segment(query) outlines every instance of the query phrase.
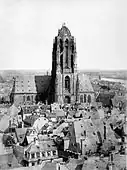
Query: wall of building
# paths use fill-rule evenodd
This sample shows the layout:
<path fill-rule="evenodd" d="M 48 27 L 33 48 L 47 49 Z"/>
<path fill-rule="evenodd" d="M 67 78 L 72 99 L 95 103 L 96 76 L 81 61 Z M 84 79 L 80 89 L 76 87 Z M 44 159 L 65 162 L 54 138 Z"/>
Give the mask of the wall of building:
<path fill-rule="evenodd" d="M 36 94 L 15 94 L 14 97 L 14 104 L 17 105 L 31 104 L 34 104 L 36 101 Z M 29 99 L 29 100 L 28 101 L 28 99 Z"/>
<path fill-rule="evenodd" d="M 88 97 L 90 94 L 91 98 L 91 102 L 92 104 L 95 100 L 95 96 L 94 93 L 79 93 L 79 98 L 78 102 L 81 103 L 88 103 Z M 81 95 L 83 99 L 83 102 L 81 102 Z M 86 100 L 85 102 L 84 95 L 86 95 Z"/>

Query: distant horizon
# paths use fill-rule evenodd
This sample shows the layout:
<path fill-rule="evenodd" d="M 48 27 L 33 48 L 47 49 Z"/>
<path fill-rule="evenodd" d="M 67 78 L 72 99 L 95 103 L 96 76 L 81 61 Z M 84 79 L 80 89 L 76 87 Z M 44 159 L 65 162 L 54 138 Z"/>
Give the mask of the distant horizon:
<path fill-rule="evenodd" d="M 105 69 L 106 70 L 101 69 L 77 69 L 77 71 L 84 71 L 97 72 L 101 71 L 104 72 L 116 72 L 114 71 L 121 72 L 127 72 L 127 69 L 115 69 L 117 70 L 113 69 L 109 69 L 107 70 Z M 5 71 L 42 71 L 40 72 L 44 71 L 45 72 L 53 70 L 51 69 L 0 69 L 0 72 Z"/>

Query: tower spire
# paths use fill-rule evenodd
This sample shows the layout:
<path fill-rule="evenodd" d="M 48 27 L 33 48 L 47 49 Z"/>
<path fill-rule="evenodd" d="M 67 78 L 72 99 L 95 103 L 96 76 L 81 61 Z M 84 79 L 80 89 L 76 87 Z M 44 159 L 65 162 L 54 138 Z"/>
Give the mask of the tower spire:
<path fill-rule="evenodd" d="M 65 21 L 62 25 L 62 27 L 65 26 L 66 26 L 66 25 Z"/>

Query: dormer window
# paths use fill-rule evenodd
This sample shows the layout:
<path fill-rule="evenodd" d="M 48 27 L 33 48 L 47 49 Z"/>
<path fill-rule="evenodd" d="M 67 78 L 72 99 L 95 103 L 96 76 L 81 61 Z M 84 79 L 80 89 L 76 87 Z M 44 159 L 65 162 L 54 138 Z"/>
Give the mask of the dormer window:
<path fill-rule="evenodd" d="M 31 156 L 31 158 L 35 158 L 35 153 L 32 153 Z"/>

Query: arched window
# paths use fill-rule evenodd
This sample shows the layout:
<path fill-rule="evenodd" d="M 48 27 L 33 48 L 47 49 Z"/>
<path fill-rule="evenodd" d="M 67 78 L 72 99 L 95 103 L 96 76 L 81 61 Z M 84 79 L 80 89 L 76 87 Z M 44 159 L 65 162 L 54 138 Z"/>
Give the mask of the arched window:
<path fill-rule="evenodd" d="M 70 103 L 70 96 L 65 96 L 65 103 Z"/>
<path fill-rule="evenodd" d="M 65 89 L 67 89 L 70 93 L 70 78 L 71 77 L 67 76 L 65 78 Z"/>
<path fill-rule="evenodd" d="M 30 101 L 30 96 L 27 96 L 27 101 Z"/>
<path fill-rule="evenodd" d="M 65 49 L 66 57 L 65 64 L 67 68 L 68 66 L 68 39 L 66 39 L 65 42 Z"/>
<path fill-rule="evenodd" d="M 91 97 L 92 96 L 88 95 L 88 103 L 91 103 Z"/>
<path fill-rule="evenodd" d="M 63 42 L 60 38 L 60 53 L 63 52 Z"/>
<path fill-rule="evenodd" d="M 61 54 L 60 59 L 60 63 L 61 69 L 63 72 L 63 54 Z"/>
<path fill-rule="evenodd" d="M 83 103 L 83 95 L 80 95 L 80 103 Z"/>
<path fill-rule="evenodd" d="M 74 43 L 72 46 L 72 53 L 74 53 Z"/>
<path fill-rule="evenodd" d="M 84 94 L 84 103 L 86 103 L 86 94 Z"/>
<path fill-rule="evenodd" d="M 71 64 L 72 72 L 74 72 L 74 58 L 72 54 L 71 56 Z"/>

